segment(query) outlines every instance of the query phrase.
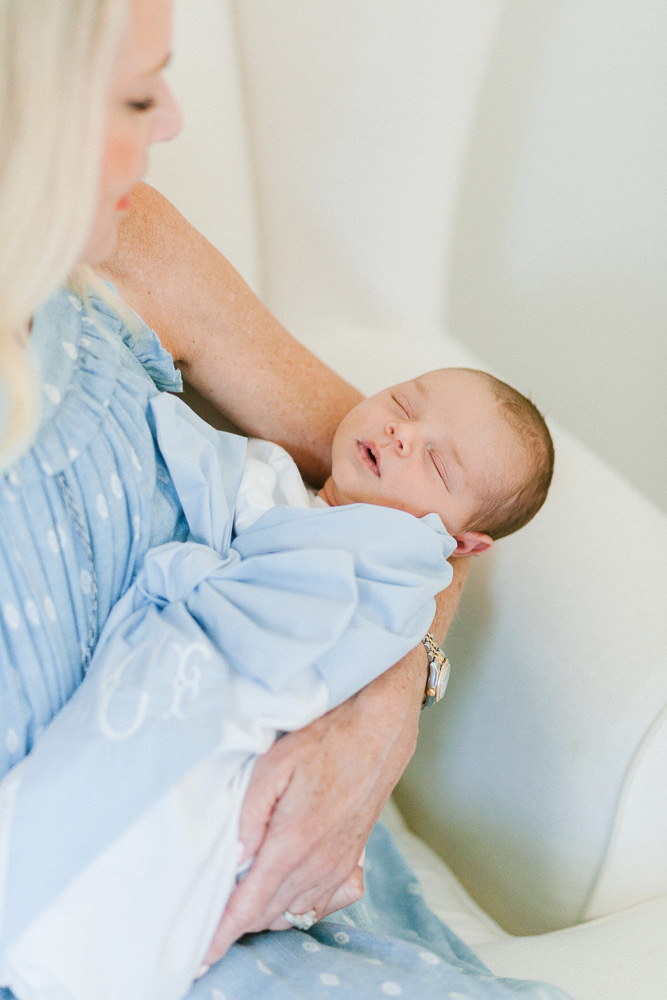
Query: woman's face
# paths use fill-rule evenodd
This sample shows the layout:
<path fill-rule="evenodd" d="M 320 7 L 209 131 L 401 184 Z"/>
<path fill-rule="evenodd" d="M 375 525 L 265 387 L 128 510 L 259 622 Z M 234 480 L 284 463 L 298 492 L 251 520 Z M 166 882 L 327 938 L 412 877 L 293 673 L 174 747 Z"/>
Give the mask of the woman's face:
<path fill-rule="evenodd" d="M 106 259 L 114 249 L 119 224 L 124 213 L 129 209 L 131 189 L 146 175 L 150 144 L 174 138 L 180 130 L 182 123 L 180 111 L 162 74 L 170 55 L 171 27 L 171 0 L 131 0 L 131 18 L 129 28 L 118 53 L 111 91 L 96 220 L 91 237 L 82 258 L 83 263 L 92 264 Z"/>

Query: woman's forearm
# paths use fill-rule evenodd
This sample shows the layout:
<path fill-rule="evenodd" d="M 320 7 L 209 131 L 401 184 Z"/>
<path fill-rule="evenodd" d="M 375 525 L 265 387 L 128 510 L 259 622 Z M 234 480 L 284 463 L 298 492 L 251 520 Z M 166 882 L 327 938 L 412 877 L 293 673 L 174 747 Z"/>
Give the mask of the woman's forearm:
<path fill-rule="evenodd" d="M 383 690 L 388 698 L 405 699 L 407 725 L 413 720 L 416 732 L 427 676 L 427 660 L 425 648 L 419 646 L 406 655 L 394 668 L 381 676 L 363 691 L 368 691 L 375 685 L 378 691 Z M 436 613 L 430 630 L 439 644 L 446 644 L 446 636 L 452 621 L 468 574 L 470 558 L 457 558 L 452 560 L 453 578 L 449 587 L 436 597 Z"/>
<path fill-rule="evenodd" d="M 305 476 L 314 483 L 322 482 L 329 470 L 331 440 L 336 427 L 346 412 L 362 398 L 361 394 L 294 339 L 268 311 L 225 258 L 158 192 L 144 184 L 133 191 L 132 209 L 124 221 L 114 255 L 98 271 L 114 283 L 122 296 L 158 334 L 177 362 L 186 380 L 206 399 L 246 433 L 278 441 L 293 455 Z"/>
<path fill-rule="evenodd" d="M 471 562 L 471 557 L 456 557 L 451 560 L 453 571 L 452 581 L 448 588 L 436 597 L 436 612 L 431 631 L 438 642 L 443 643 L 453 620 L 460 597 L 467 578 Z"/>

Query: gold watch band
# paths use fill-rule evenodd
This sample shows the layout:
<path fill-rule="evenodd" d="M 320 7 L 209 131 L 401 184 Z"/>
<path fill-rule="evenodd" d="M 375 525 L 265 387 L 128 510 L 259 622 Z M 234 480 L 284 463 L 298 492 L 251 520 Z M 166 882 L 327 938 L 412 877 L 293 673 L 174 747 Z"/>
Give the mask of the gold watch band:
<path fill-rule="evenodd" d="M 449 679 L 450 663 L 444 652 L 429 631 L 422 640 L 427 652 L 428 660 L 428 673 L 422 705 L 422 709 L 436 703 L 442 699 Z"/>

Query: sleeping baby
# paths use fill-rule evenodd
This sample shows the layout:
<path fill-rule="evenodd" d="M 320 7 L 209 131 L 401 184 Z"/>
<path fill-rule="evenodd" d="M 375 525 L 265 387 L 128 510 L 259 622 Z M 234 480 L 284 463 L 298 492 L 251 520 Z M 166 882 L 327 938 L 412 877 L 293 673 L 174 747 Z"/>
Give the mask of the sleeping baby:
<path fill-rule="evenodd" d="M 213 430 L 174 396 L 162 393 L 149 402 L 153 431 L 188 523 L 189 538 L 150 549 L 134 582 L 108 618 L 83 683 L 16 770 L 11 836 L 12 866 L 21 894 L 7 899 L 3 920 L 14 941 L 6 952 L 17 970 L 25 963 L 55 995 L 171 1000 L 184 996 L 196 974 L 237 878 L 239 813 L 254 764 L 281 732 L 300 729 L 372 681 L 422 640 L 433 619 L 436 595 L 451 582 L 450 556 L 478 554 L 531 519 L 545 500 L 552 473 L 553 448 L 546 424 L 534 406 L 514 389 L 478 370 L 446 369 L 428 373 L 365 399 L 343 419 L 333 441 L 331 474 L 318 494 L 304 485 L 293 461 L 279 446 Z M 32 787 L 47 780 L 50 806 L 47 823 L 39 811 L 47 793 Z M 40 878 L 30 877 L 35 858 L 40 858 Z M 81 733 L 87 736 L 87 753 L 81 754 Z"/>
<path fill-rule="evenodd" d="M 361 402 L 341 421 L 332 445 L 332 474 L 317 495 L 322 503 L 333 506 L 361 502 L 395 508 L 420 517 L 435 511 L 457 544 L 454 555 L 480 554 L 495 540 L 510 534 L 529 522 L 545 501 L 553 470 L 554 449 L 546 423 L 534 404 L 512 387 L 482 371 L 460 368 L 437 370 L 385 390 Z M 246 454 L 246 465 L 237 501 L 235 527 L 239 531 L 272 504 L 308 505 L 314 501 L 314 491 L 306 492 L 295 464 L 279 446 L 251 438 Z M 262 471 L 262 464 L 274 469 L 273 475 Z"/>

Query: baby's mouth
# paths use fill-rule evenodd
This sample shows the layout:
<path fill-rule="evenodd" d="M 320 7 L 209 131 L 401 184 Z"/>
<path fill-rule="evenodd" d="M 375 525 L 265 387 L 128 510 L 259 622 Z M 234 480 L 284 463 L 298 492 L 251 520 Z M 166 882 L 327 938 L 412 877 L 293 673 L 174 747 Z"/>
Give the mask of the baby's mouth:
<path fill-rule="evenodd" d="M 374 446 L 370 443 L 358 440 L 357 445 L 358 451 L 363 465 L 371 471 L 375 476 L 380 477 L 379 459 L 379 455 Z"/>

